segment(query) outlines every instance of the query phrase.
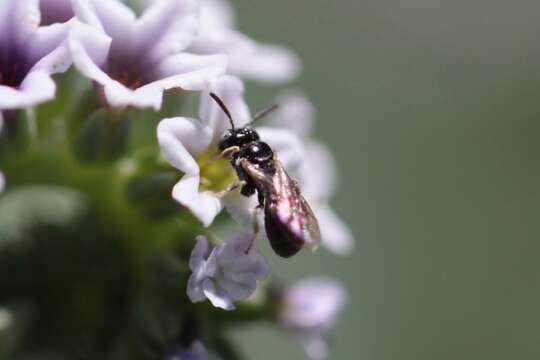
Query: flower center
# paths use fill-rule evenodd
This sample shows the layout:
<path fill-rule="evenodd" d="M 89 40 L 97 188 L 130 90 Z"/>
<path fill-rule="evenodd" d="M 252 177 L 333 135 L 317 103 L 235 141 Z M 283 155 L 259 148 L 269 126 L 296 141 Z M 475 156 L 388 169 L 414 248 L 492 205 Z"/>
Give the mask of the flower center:
<path fill-rule="evenodd" d="M 152 72 L 151 67 L 144 63 L 144 60 L 132 54 L 128 51 L 122 51 L 124 50 L 118 43 L 114 41 L 109 54 L 107 66 L 107 71 L 110 76 L 132 90 L 136 90 L 138 88 L 151 82 L 148 75 Z"/>
<path fill-rule="evenodd" d="M 28 72 L 28 68 L 23 61 L 13 59 L 13 56 L 2 57 L 0 53 L 0 85 L 8 86 L 13 87 L 17 87 L 21 84 L 25 77 Z"/>
<path fill-rule="evenodd" d="M 228 159 L 222 158 L 215 158 L 219 153 L 217 148 L 214 147 L 200 154 L 197 159 L 197 162 L 200 168 L 201 184 L 200 182 L 201 191 L 213 191 L 215 192 L 223 190 L 232 183 L 237 180 L 237 176 Z"/>

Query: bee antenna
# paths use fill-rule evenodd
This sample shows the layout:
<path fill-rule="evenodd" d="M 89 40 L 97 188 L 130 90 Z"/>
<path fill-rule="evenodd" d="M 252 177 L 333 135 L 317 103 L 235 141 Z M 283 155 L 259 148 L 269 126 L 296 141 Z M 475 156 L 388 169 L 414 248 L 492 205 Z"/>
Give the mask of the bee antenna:
<path fill-rule="evenodd" d="M 219 96 L 214 93 L 210 92 L 210 95 L 215 102 L 216 102 L 226 115 L 230 122 L 231 126 L 231 127 L 234 131 L 235 128 L 234 123 L 232 119 L 232 117 L 228 109 L 224 103 L 219 97 Z"/>
<path fill-rule="evenodd" d="M 254 122 L 264 117 L 271 112 L 274 111 L 279 108 L 279 106 L 278 104 L 274 104 L 256 114 L 255 114 L 251 122 L 253 123 Z"/>

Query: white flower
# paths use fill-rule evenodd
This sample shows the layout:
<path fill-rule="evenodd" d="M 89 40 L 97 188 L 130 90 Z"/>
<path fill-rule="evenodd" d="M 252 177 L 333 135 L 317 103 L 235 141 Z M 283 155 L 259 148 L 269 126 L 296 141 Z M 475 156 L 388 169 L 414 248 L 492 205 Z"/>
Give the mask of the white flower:
<path fill-rule="evenodd" d="M 40 26 L 40 14 L 38 0 L 0 0 L 0 111 L 29 107 L 53 99 L 55 95 L 56 86 L 50 74 L 63 72 L 67 70 L 71 62 L 65 39 L 66 39 L 71 23 L 58 24 L 47 26 Z"/>
<path fill-rule="evenodd" d="M 75 15 L 82 23 L 74 28 L 69 44 L 75 66 L 86 76 L 103 86 L 104 96 L 110 105 L 116 107 L 132 106 L 140 108 L 153 107 L 156 111 L 161 108 L 163 93 L 166 89 L 177 88 L 188 90 L 201 90 L 213 79 L 224 72 L 226 67 L 226 57 L 222 55 L 201 56 L 183 52 L 193 41 L 199 25 L 197 0 L 165 0 L 153 2 L 138 19 L 132 9 L 117 0 L 72 0 Z"/>
<path fill-rule="evenodd" d="M 287 48 L 275 45 L 261 44 L 235 29 L 235 22 L 233 9 L 227 0 L 201 0 L 201 28 L 197 38 L 189 48 L 191 52 L 204 55 L 217 54 L 227 54 L 229 61 L 227 72 L 246 79 L 270 82 L 283 82 L 291 80 L 299 74 L 301 67 L 300 62 L 295 54 Z"/>
<path fill-rule="evenodd" d="M 180 346 L 175 347 L 166 353 L 163 360 L 208 360 L 208 354 L 206 349 L 200 341 L 197 340 L 192 342 L 188 348 Z"/>
<path fill-rule="evenodd" d="M 310 138 L 314 124 L 315 112 L 313 106 L 305 96 L 298 92 L 289 92 L 277 99 L 280 107 L 272 117 L 271 125 L 287 128 L 296 133 L 304 142 L 306 150 L 303 161 L 295 174 L 298 178 L 303 192 L 310 203 L 319 222 L 322 237 L 321 244 L 328 249 L 338 254 L 346 254 L 352 251 L 354 244 L 353 236 L 349 228 L 339 217 L 331 207 L 329 202 L 335 192 L 337 173 L 335 160 L 327 146 Z"/>
<path fill-rule="evenodd" d="M 201 95 L 199 114 L 200 120 L 182 117 L 163 119 L 157 127 L 158 141 L 165 157 L 173 166 L 185 173 L 174 187 L 172 194 L 173 198 L 186 207 L 206 226 L 210 225 L 215 217 L 225 206 L 238 222 L 251 227 L 251 212 L 255 205 L 253 201 L 246 201 L 236 191 L 224 197 L 217 197 L 215 192 L 222 190 L 237 179 L 232 167 L 226 159 L 212 163 L 212 157 L 219 154 L 217 143 L 222 132 L 231 125 L 221 110 L 210 97 L 208 91 L 204 91 Z M 244 87 L 241 81 L 231 76 L 224 76 L 211 84 L 211 91 L 219 95 L 230 110 L 236 127 L 241 127 L 249 123 L 251 117 L 247 106 L 243 98 Z M 302 159 L 303 149 L 301 143 L 293 133 L 287 130 L 266 128 L 256 128 L 262 140 L 267 142 L 277 153 L 286 168 L 294 166 Z M 200 187 L 205 183 L 219 185 L 210 191 Z"/>
<path fill-rule="evenodd" d="M 314 359 L 324 359 L 328 357 L 328 351 L 326 339 L 336 325 L 337 321 L 347 302 L 347 293 L 344 287 L 337 281 L 329 278 L 309 278 L 288 286 L 284 291 L 282 297 L 282 307 L 279 316 L 279 322 L 286 329 L 296 334 L 302 338 L 307 354 Z"/>
<path fill-rule="evenodd" d="M 236 233 L 225 241 L 211 250 L 207 239 L 203 236 L 197 237 L 197 243 L 190 256 L 189 267 L 193 273 L 188 280 L 187 291 L 188 296 L 192 302 L 199 302 L 209 299 L 214 306 L 227 310 L 235 309 L 233 302 L 248 298 L 256 289 L 257 281 L 265 279 L 269 272 L 269 267 L 255 245 L 250 248 L 248 253 L 245 251 L 249 248 L 251 241 L 251 235 L 243 233 Z"/>

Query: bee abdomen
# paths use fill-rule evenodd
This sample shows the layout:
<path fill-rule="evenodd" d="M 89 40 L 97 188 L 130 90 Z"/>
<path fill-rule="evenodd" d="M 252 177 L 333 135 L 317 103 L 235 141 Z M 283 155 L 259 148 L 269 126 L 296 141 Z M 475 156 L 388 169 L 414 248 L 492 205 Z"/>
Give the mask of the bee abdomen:
<path fill-rule="evenodd" d="M 301 250 L 303 247 L 304 243 L 303 239 L 294 234 L 290 229 L 289 226 L 278 219 L 273 212 L 266 209 L 265 212 L 265 227 L 268 239 L 272 248 L 276 254 L 282 257 L 287 258 L 291 257 Z"/>

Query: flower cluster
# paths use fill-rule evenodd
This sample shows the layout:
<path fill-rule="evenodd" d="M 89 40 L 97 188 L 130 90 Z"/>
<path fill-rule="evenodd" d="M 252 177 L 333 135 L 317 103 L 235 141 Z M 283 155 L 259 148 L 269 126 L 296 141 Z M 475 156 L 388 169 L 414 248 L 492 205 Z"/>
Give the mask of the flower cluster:
<path fill-rule="evenodd" d="M 286 47 L 260 43 L 237 30 L 233 10 L 227 0 L 144 0 L 125 2 L 118 0 L 0 0 L 0 152 L 7 148 L 0 156 L 0 192 L 10 195 L 12 173 L 14 188 L 36 180 L 17 174 L 17 161 L 10 161 L 9 156 L 27 159 L 32 152 L 56 141 L 59 131 L 65 131 L 68 145 L 51 146 L 55 150 L 73 147 L 76 159 L 83 162 L 103 156 L 101 147 L 114 150 L 121 141 L 116 137 L 120 127 L 120 139 L 129 138 L 129 127 L 122 127 L 125 118 L 149 113 L 156 114 L 159 120 L 148 142 L 159 148 L 160 156 L 151 157 L 153 164 L 140 160 L 144 147 L 126 146 L 120 155 L 105 157 L 113 160 L 117 177 L 155 179 L 163 173 L 175 180 L 167 190 L 181 207 L 182 221 L 172 224 L 189 235 L 192 250 L 189 258 L 182 258 L 188 265 L 190 273 L 186 276 L 187 296 L 194 304 L 208 300 L 215 308 L 234 310 L 259 289 L 266 297 L 266 304 L 260 308 L 269 313 L 276 302 L 280 308 L 273 318 L 282 328 L 297 334 L 305 341 L 307 354 L 314 358 L 325 358 L 327 353 L 325 340 L 333 328 L 346 300 L 345 289 L 332 279 L 310 279 L 282 287 L 277 298 L 271 288 L 277 286 L 268 278 L 270 269 L 254 240 L 253 223 L 261 222 L 256 212 L 257 196 L 245 197 L 237 191 L 223 192 L 238 177 L 227 159 L 219 159 L 218 143 L 224 131 L 230 127 L 229 119 L 209 94 L 218 94 L 229 110 L 236 129 L 248 125 L 253 118 L 245 100 L 244 80 L 272 83 L 286 83 L 299 75 L 301 66 L 297 56 Z M 301 92 L 290 90 L 277 98 L 280 109 L 269 116 L 266 126 L 257 127 L 258 135 L 274 150 L 286 171 L 295 179 L 319 221 L 323 247 L 339 255 L 347 255 L 353 248 L 352 234 L 329 205 L 336 186 L 336 165 L 329 149 L 311 136 L 315 118 L 315 109 Z M 80 81 L 72 81 L 69 92 L 77 92 L 78 86 L 86 89 L 78 100 L 80 105 L 54 112 L 42 107 L 52 101 L 61 103 L 56 75 L 73 68 L 70 74 L 83 74 L 87 87 Z M 207 359 L 203 335 L 192 330 L 188 342 L 177 342 L 164 356 L 168 359 Z M 169 89 L 182 96 L 199 93 L 199 114 L 194 118 L 176 107 L 170 118 L 161 115 Z M 223 210 L 243 229 L 212 246 L 214 230 L 224 229 L 219 213 Z M 145 193 L 136 182 L 136 199 L 151 197 L 155 190 L 154 183 Z M 82 191 L 88 189 L 72 178 L 66 175 L 66 182 Z M 65 166 L 66 171 L 78 171 L 80 164 Z M 26 134 L 23 142 L 25 151 L 19 149 L 21 133 Z M 32 140 L 41 136 L 48 138 L 35 145 Z M 58 118 L 65 118 L 65 124 L 59 125 Z"/>

